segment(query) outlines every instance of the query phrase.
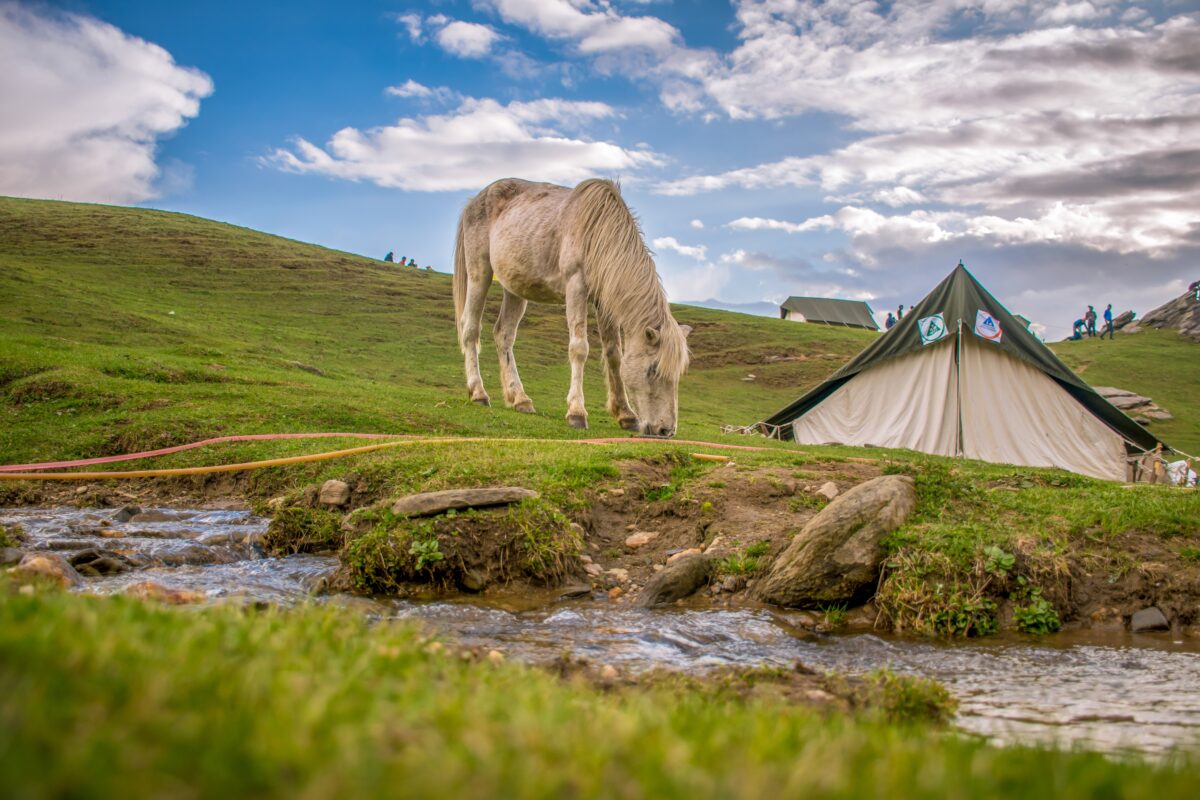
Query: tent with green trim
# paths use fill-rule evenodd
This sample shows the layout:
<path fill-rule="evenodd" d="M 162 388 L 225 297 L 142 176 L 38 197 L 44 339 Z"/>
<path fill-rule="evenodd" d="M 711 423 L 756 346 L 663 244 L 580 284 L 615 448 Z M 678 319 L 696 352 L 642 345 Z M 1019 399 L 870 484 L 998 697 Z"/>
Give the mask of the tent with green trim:
<path fill-rule="evenodd" d="M 1000 304 L 961 264 L 893 327 L 824 382 L 759 425 L 772 434 L 804 444 L 842 444 L 898 448 L 1019 465 L 1055 467 L 1107 479 L 1127 480 L 1128 455 L 1154 449 L 1161 441 L 1107 401 L 1069 369 L 1054 353 Z"/>

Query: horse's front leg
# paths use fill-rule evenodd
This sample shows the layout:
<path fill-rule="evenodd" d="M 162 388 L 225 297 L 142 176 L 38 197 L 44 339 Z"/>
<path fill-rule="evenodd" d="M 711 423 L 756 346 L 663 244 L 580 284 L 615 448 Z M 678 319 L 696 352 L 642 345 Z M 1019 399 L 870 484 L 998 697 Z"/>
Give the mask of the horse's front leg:
<path fill-rule="evenodd" d="M 610 322 L 604 314 L 598 312 L 598 327 L 602 345 L 607 389 L 607 407 L 622 429 L 633 431 L 640 431 L 640 424 L 635 412 L 630 407 L 620 373 L 621 361 L 621 342 L 618 328 Z"/>
<path fill-rule="evenodd" d="M 460 343 L 464 357 L 468 392 L 472 401 L 483 406 L 490 406 L 490 399 L 484 387 L 479 366 L 479 357 L 482 316 L 491 279 L 491 269 L 487 268 L 481 276 L 482 268 L 469 276 L 464 306 L 463 318 L 460 323 L 461 339 Z"/>
<path fill-rule="evenodd" d="M 568 404 L 567 421 L 571 427 L 584 429 L 588 427 L 586 406 L 584 402 L 583 383 L 584 368 L 589 348 L 587 337 L 587 318 L 588 314 L 587 293 L 582 277 L 577 274 L 568 280 L 566 288 L 566 314 L 569 331 L 569 356 L 571 367 L 571 381 L 567 399 Z"/>
<path fill-rule="evenodd" d="M 526 413 L 534 413 L 535 409 L 531 400 L 525 392 L 517 369 L 513 349 L 518 327 L 527 308 L 527 301 L 506 289 L 494 328 L 494 334 L 506 404 L 518 411 Z"/>

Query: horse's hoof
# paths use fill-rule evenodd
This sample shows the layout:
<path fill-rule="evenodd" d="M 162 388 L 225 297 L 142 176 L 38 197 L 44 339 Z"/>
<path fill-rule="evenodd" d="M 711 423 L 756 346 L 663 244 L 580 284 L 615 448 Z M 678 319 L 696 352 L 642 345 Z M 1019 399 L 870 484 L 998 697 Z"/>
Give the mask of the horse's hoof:
<path fill-rule="evenodd" d="M 521 413 L 532 414 L 536 413 L 533 405 L 531 401 L 524 401 L 526 402 L 519 403 L 513 406 L 514 410 Z"/>
<path fill-rule="evenodd" d="M 621 428 L 628 431 L 636 431 L 640 430 L 640 421 L 635 417 L 630 417 L 628 418 L 623 418 L 618 421 Z"/>
<path fill-rule="evenodd" d="M 478 405 L 485 407 L 491 407 L 490 397 L 485 396 L 481 398 L 472 398 L 472 402 Z"/>
<path fill-rule="evenodd" d="M 588 429 L 587 419 L 585 416 L 579 415 L 568 415 L 567 420 L 570 427 L 578 429 Z"/>

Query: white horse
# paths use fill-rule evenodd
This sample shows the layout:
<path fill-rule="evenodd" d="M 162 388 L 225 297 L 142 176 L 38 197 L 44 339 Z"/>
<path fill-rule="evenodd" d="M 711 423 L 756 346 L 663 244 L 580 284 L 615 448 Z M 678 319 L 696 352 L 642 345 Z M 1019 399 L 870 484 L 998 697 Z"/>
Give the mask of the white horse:
<path fill-rule="evenodd" d="M 469 201 L 461 215 L 457 233 L 453 290 L 460 346 L 464 355 L 468 393 L 475 403 L 491 405 L 478 368 L 482 313 L 493 274 L 505 290 L 494 332 L 506 405 L 533 414 L 534 406 L 521 384 L 512 349 L 528 301 L 566 305 L 571 373 L 567 420 L 572 427 L 587 428 L 583 389 L 583 367 L 588 354 L 587 323 L 589 302 L 595 307 L 603 349 L 609 409 L 622 428 L 653 436 L 673 436 L 677 424 L 679 379 L 688 366 L 687 335 L 691 328 L 676 323 L 639 227 L 612 181 L 590 179 L 573 188 L 508 178 L 493 183 Z"/>

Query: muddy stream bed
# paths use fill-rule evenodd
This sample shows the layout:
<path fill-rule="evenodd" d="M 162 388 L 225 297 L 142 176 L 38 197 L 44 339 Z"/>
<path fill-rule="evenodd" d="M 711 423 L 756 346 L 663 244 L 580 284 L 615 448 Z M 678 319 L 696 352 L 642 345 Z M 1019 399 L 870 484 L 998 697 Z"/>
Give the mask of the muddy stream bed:
<path fill-rule="evenodd" d="M 263 557 L 259 542 L 269 521 L 244 511 L 153 509 L 122 523 L 111 509 L 37 509 L 0 509 L 0 524 L 20 526 L 29 537 L 23 549 L 57 551 L 68 557 L 90 549 L 118 554 L 132 566 L 117 574 L 86 578 L 83 591 L 110 594 L 147 579 L 167 587 L 203 592 L 212 600 L 283 603 L 340 601 L 379 618 L 417 621 L 456 642 L 498 648 L 511 657 L 534 662 L 549 661 L 568 653 L 635 672 L 657 666 L 698 672 L 722 665 L 790 665 L 798 660 L 813 668 L 858 673 L 881 667 L 940 680 L 961 703 L 956 723 L 961 730 L 1000 742 L 1049 742 L 1113 752 L 1129 749 L 1158 755 L 1177 747 L 1200 747 L 1200 643 L 1163 634 L 1068 632 L 1038 640 L 1028 637 L 995 637 L 982 642 L 946 643 L 862 633 L 817 635 L 789 624 L 789 612 L 761 608 L 717 609 L 703 606 L 666 610 L 644 610 L 610 602 L 603 596 L 560 601 L 553 595 L 419 602 L 312 595 L 338 562 L 330 556 Z"/>

